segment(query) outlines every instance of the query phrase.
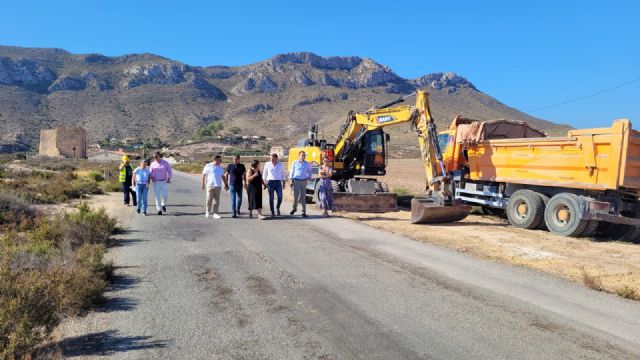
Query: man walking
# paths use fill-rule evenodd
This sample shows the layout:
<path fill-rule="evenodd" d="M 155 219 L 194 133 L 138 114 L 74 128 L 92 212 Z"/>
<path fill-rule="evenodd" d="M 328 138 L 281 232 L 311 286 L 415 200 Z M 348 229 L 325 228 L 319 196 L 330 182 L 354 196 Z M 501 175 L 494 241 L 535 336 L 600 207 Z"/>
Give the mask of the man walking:
<path fill-rule="evenodd" d="M 312 172 L 310 164 L 305 159 L 306 155 L 304 151 L 299 151 L 299 159 L 293 162 L 289 171 L 289 177 L 294 193 L 293 209 L 290 213 L 292 216 L 296 212 L 298 203 L 300 203 L 302 210 L 302 217 L 307 217 L 306 212 L 306 189 L 308 180 L 312 177 Z"/>
<path fill-rule="evenodd" d="M 232 218 L 236 218 L 239 215 L 242 202 L 242 198 L 243 188 L 246 189 L 247 185 L 245 174 L 246 174 L 246 169 L 244 165 L 240 163 L 240 156 L 236 155 L 234 158 L 234 162 L 228 165 L 226 171 L 226 183 L 230 190 L 231 206 L 233 214 Z"/>
<path fill-rule="evenodd" d="M 124 205 L 129 206 L 130 201 L 130 197 L 133 203 L 133 206 L 137 206 L 136 192 L 132 188 L 132 182 L 133 170 L 130 164 L 130 160 L 128 156 L 124 155 L 121 160 L 122 160 L 119 166 L 119 182 L 124 195 Z"/>
<path fill-rule="evenodd" d="M 211 213 L 214 219 L 220 219 L 219 210 L 221 188 L 223 183 L 225 184 L 225 189 L 228 188 L 227 178 L 224 176 L 225 172 L 224 168 L 220 166 L 222 159 L 220 155 L 216 155 L 211 163 L 208 163 L 204 168 L 202 174 L 201 186 L 204 191 L 206 188 L 206 204 L 205 217 L 208 218 Z"/>
<path fill-rule="evenodd" d="M 275 217 L 274 206 L 274 191 L 277 195 L 277 207 L 276 205 L 277 215 L 280 215 L 280 208 L 282 201 L 282 192 L 286 178 L 284 167 L 281 162 L 278 161 L 278 155 L 274 152 L 271 156 L 271 161 L 265 163 L 263 171 L 263 179 L 268 187 L 269 201 L 271 216 Z"/>
<path fill-rule="evenodd" d="M 172 170 L 170 164 L 162 158 L 162 154 L 160 152 L 156 152 L 154 156 L 154 160 L 150 166 L 150 176 L 153 183 L 153 188 L 157 213 L 159 216 L 166 212 L 166 207 L 168 199 L 168 186 L 171 182 L 172 174 Z"/>

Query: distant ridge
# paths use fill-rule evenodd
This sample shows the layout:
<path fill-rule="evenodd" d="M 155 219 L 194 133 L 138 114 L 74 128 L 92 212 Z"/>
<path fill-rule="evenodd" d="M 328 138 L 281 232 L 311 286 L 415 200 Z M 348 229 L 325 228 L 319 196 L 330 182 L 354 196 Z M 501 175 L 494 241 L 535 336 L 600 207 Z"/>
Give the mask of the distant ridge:
<path fill-rule="evenodd" d="M 440 125 L 448 124 L 455 115 L 460 114 L 478 119 L 509 118 L 524 120 L 551 133 L 563 133 L 568 127 L 532 117 L 506 105 L 479 90 L 467 79 L 453 72 L 433 72 L 415 79 L 406 79 L 397 75 L 392 69 L 371 59 L 354 56 L 342 57 L 336 56 L 324 57 L 308 52 L 278 54 L 269 59 L 245 66 L 192 66 L 152 54 L 135 54 L 113 57 L 96 54 L 73 54 L 61 49 L 8 47 L 0 45 L 0 144 L 37 144 L 39 128 L 60 125 L 80 125 L 88 129 L 88 141 L 93 142 L 109 137 L 159 137 L 167 141 L 190 139 L 198 128 L 212 121 L 220 121 L 226 126 L 239 126 L 246 134 L 272 136 L 285 145 L 293 144 L 298 137 L 304 136 L 311 124 L 320 123 L 326 135 L 334 135 L 349 109 L 363 110 L 422 88 L 430 92 L 434 114 Z M 391 129 L 397 146 L 415 146 L 415 140 L 406 128 Z"/>

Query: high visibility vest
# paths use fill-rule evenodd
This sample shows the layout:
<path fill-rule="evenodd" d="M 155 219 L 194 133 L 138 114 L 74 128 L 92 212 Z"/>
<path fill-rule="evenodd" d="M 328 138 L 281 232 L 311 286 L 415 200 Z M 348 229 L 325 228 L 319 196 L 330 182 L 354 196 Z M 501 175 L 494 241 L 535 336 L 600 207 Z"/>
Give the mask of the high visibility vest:
<path fill-rule="evenodd" d="M 128 165 L 124 165 L 126 166 L 123 166 L 119 173 L 119 182 L 121 183 L 125 183 L 127 178 L 127 168 L 132 168 Z"/>

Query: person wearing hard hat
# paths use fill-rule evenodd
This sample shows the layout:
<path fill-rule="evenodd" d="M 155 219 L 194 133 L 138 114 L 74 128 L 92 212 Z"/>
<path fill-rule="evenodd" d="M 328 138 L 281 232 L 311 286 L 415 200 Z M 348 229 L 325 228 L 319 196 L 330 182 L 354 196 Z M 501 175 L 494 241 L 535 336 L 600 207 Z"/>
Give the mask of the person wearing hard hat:
<path fill-rule="evenodd" d="M 123 155 L 119 167 L 119 180 L 124 196 L 124 205 L 129 206 L 130 201 L 130 197 L 133 203 L 133 206 L 137 206 L 136 192 L 132 188 L 132 180 L 133 170 L 130 164 L 129 158 L 127 155 Z"/>

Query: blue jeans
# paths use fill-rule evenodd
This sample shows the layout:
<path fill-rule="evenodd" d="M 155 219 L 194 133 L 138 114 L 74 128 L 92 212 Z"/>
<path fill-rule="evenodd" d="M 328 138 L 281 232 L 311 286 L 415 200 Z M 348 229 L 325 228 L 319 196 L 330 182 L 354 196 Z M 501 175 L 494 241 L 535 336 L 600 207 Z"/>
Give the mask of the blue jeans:
<path fill-rule="evenodd" d="M 149 190 L 148 185 L 141 184 L 137 184 L 136 186 L 137 202 L 137 209 L 143 212 L 144 213 L 146 213 L 147 209 L 148 201 L 148 192 Z"/>
<path fill-rule="evenodd" d="M 274 190 L 277 195 L 277 209 L 279 209 L 281 205 L 282 201 L 282 181 L 278 180 L 268 180 L 268 185 L 269 203 L 272 216 L 275 214 L 274 209 Z"/>
<path fill-rule="evenodd" d="M 231 185 L 230 188 L 231 207 L 233 214 L 236 214 L 240 212 L 242 201 L 243 186 L 241 185 Z"/>

